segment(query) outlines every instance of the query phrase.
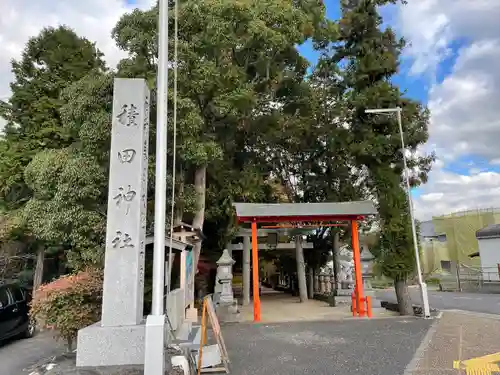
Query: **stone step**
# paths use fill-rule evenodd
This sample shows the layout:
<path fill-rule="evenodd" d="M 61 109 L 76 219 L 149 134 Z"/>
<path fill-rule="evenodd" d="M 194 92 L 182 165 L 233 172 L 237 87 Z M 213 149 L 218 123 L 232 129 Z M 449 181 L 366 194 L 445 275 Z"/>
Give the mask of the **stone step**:
<path fill-rule="evenodd" d="M 201 326 L 197 325 L 196 326 L 192 326 L 192 328 L 187 340 L 175 340 L 174 343 L 175 343 L 180 346 L 180 347 L 185 348 L 191 351 L 194 350 L 198 350 L 200 345 L 201 339 Z"/>

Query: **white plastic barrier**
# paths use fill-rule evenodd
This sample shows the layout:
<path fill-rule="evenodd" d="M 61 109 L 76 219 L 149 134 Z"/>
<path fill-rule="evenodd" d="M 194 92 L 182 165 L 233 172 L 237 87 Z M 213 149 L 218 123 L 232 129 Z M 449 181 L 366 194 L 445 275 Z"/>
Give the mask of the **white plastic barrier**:
<path fill-rule="evenodd" d="M 167 295 L 166 302 L 166 313 L 169 319 L 171 324 L 174 331 L 180 328 L 184 320 L 185 312 L 184 302 L 185 294 L 184 289 L 180 288 L 173 290 Z"/>

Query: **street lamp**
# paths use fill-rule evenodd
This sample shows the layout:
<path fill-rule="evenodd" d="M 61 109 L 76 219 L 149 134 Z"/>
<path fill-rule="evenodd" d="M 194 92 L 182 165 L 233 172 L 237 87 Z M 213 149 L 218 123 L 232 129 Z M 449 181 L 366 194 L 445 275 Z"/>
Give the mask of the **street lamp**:
<path fill-rule="evenodd" d="M 393 113 L 397 114 L 398 123 L 401 141 L 403 159 L 403 163 L 405 174 L 405 180 L 408 199 L 412 230 L 413 239 L 417 271 L 424 317 L 426 318 L 430 317 L 430 312 L 427 287 L 424 281 L 423 281 L 419 256 L 418 240 L 417 236 L 416 227 L 413 210 L 413 202 L 411 192 L 409 171 L 408 170 L 405 149 L 404 136 L 402 124 L 402 107 L 394 107 L 396 108 L 376 109 L 366 109 L 364 113 L 373 114 L 384 114 L 389 115 Z"/>
<path fill-rule="evenodd" d="M 164 352 L 166 337 L 165 327 L 166 319 L 164 312 L 165 251 L 166 205 L 167 171 L 167 108 L 168 86 L 168 16 L 169 12 L 168 0 L 159 0 L 159 9 L 158 30 L 159 34 L 158 47 L 157 92 L 157 116 L 156 139 L 156 166 L 155 189 L 154 232 L 153 282 L 151 314 L 147 318 L 146 323 L 144 352 L 144 373 L 148 375 L 165 375 L 165 363 Z"/>

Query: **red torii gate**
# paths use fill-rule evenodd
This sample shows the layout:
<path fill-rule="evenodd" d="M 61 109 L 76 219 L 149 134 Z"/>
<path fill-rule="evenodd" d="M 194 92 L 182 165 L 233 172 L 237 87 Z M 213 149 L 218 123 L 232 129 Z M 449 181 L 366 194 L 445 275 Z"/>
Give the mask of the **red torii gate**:
<path fill-rule="evenodd" d="M 261 311 L 259 289 L 257 223 L 316 223 L 333 222 L 346 221 L 351 223 L 353 255 L 355 274 L 355 288 L 354 292 L 355 300 L 353 312 L 360 316 L 365 316 L 362 275 L 359 244 L 358 221 L 368 216 L 378 214 L 372 201 L 355 201 L 351 202 L 329 203 L 289 203 L 271 204 L 249 203 L 234 203 L 238 223 L 251 223 L 252 234 L 253 294 L 254 322 L 259 322 L 261 318 Z"/>

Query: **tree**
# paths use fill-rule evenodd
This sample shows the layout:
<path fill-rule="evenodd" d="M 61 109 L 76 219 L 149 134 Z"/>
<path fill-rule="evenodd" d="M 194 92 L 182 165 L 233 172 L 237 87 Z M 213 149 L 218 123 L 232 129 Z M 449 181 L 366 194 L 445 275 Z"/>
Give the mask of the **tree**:
<path fill-rule="evenodd" d="M 211 0 L 201 1 L 185 1 L 180 5 L 179 42 L 179 106 L 191 109 L 179 114 L 178 159 L 182 167 L 178 174 L 184 177 L 179 184 L 194 192 L 193 211 L 183 213 L 193 221 L 193 226 L 202 228 L 205 222 L 207 197 L 212 202 L 223 203 L 223 208 L 211 211 L 210 220 L 223 222 L 226 230 L 218 233 L 224 239 L 231 224 L 219 215 L 228 216 L 233 198 L 247 200 L 260 196 L 259 183 L 263 174 L 260 166 L 253 157 L 256 119 L 262 102 L 267 103 L 273 99 L 273 94 L 296 72 L 305 72 L 306 64 L 295 46 L 305 41 L 324 17 L 324 6 L 316 0 L 293 2 L 278 0 L 232 2 Z M 119 64 L 120 75 L 150 78 L 155 76 L 156 64 L 156 32 L 157 7 L 147 12 L 135 11 L 121 19 L 114 30 L 113 35 L 119 47 L 128 52 L 130 56 Z M 201 249 L 201 243 L 194 251 L 197 258 Z M 220 180 L 221 177 L 231 177 L 227 180 Z M 169 22 L 173 30 L 173 18 Z"/>
<path fill-rule="evenodd" d="M 101 54 L 91 42 L 78 36 L 69 28 L 61 26 L 57 28 L 46 28 L 37 36 L 29 40 L 19 61 L 12 61 L 12 70 L 14 74 L 14 81 L 10 84 L 12 93 L 8 101 L 0 103 L 0 116 L 8 121 L 4 131 L 4 150 L 0 157 L 0 204 L 8 210 L 8 216 L 13 228 L 22 233 L 24 241 L 28 241 L 36 245 L 37 263 L 34 280 L 37 288 L 42 279 L 45 245 L 28 228 L 16 227 L 17 223 L 25 226 L 26 222 L 18 217 L 26 204 L 33 196 L 33 192 L 26 182 L 24 170 L 40 150 L 65 148 L 75 141 L 62 125 L 59 111 L 63 103 L 59 98 L 63 89 L 92 71 L 104 71 L 105 67 Z"/>
<path fill-rule="evenodd" d="M 431 166 L 433 155 L 421 157 L 416 152 L 418 147 L 427 141 L 429 112 L 421 103 L 404 97 L 399 88 L 390 81 L 399 69 L 399 58 L 406 41 L 398 39 L 391 28 L 382 29 L 382 19 L 378 12 L 378 6 L 397 2 L 397 0 L 360 0 L 345 2 L 342 17 L 338 23 L 339 33 L 337 39 L 323 43 L 323 47 L 334 44 L 334 51 L 330 62 L 340 67 L 340 80 L 337 86 L 341 89 L 339 99 L 345 107 L 342 119 L 349 127 L 349 137 L 350 151 L 355 161 L 355 166 L 362 170 L 364 186 L 377 202 L 381 227 L 379 245 L 373 250 L 384 274 L 394 280 L 400 311 L 403 315 L 413 313 L 411 307 L 407 286 L 408 279 L 414 271 L 414 258 L 407 196 L 402 183 L 403 171 L 400 137 L 397 119 L 386 116 L 377 116 L 366 114 L 365 108 L 385 108 L 399 106 L 403 108 L 403 119 L 405 126 L 406 151 L 409 155 L 409 168 L 415 172 L 412 178 L 412 187 L 425 182 Z"/>
<path fill-rule="evenodd" d="M 47 27 L 37 36 L 29 40 L 19 61 L 12 61 L 12 70 L 14 74 L 14 80 L 10 85 L 12 94 L 8 101 L 0 103 L 0 114 L 7 122 L 4 131 L 6 146 L 0 166 L 2 185 L 0 191 L 0 200 L 11 208 L 17 207 L 29 198 L 29 191 L 23 187 L 23 169 L 39 150 L 50 148 L 61 148 L 71 144 L 73 140 L 61 125 L 61 120 L 58 112 L 62 104 L 60 97 L 62 90 L 73 82 L 77 81 L 93 70 L 105 70 L 102 54 L 87 39 L 78 37 L 72 30 L 62 26 L 56 29 Z"/>

